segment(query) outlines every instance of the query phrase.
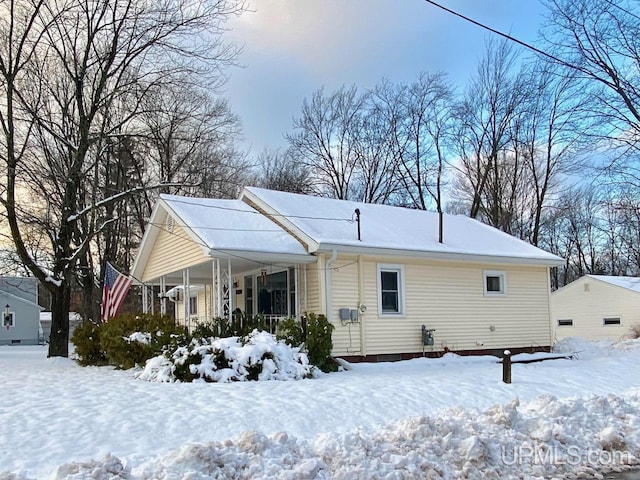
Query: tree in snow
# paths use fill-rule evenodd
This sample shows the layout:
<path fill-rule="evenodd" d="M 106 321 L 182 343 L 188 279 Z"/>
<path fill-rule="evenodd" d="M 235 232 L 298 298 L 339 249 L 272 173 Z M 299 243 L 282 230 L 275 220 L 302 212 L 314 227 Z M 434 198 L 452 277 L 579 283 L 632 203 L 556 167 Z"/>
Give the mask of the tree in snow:
<path fill-rule="evenodd" d="M 146 92 L 157 92 L 185 81 L 220 79 L 221 69 L 233 63 L 238 50 L 222 41 L 223 22 L 243 9 L 243 0 L 169 0 L 161 2 L 138 0 L 74 0 L 62 2 L 39 0 L 0 0 L 0 160 L 6 180 L 3 185 L 1 203 L 18 255 L 27 268 L 52 294 L 52 327 L 49 356 L 66 356 L 68 352 L 68 318 L 71 288 L 81 266 L 87 271 L 93 271 L 91 245 L 104 230 L 118 220 L 118 204 L 149 187 L 143 182 L 121 184 L 116 180 L 139 167 L 133 147 L 144 134 L 144 98 Z M 32 255 L 29 237 L 34 227 L 48 241 L 47 258 L 42 261 Z"/>
<path fill-rule="evenodd" d="M 640 154 L 640 7 L 638 2 L 624 0 L 620 1 L 602 0 L 545 0 L 550 12 L 547 23 L 543 31 L 546 47 L 556 57 L 573 66 L 573 74 L 580 80 L 583 114 L 597 120 L 598 127 L 582 132 L 617 148 L 617 156 L 611 166 L 611 172 L 636 187 L 640 184 L 640 169 L 637 161 Z"/>

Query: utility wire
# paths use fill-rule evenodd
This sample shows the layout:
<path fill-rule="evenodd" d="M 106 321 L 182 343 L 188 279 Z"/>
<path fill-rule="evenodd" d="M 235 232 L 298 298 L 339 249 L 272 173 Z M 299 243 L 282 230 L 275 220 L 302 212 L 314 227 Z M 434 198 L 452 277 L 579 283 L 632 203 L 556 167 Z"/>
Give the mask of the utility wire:
<path fill-rule="evenodd" d="M 257 211 L 230 207 L 226 207 L 218 205 L 214 205 L 192 201 L 172 198 L 163 200 L 169 204 L 174 203 L 180 203 L 188 205 L 193 205 L 223 210 L 260 215 L 264 217 L 265 215 Z M 288 215 L 268 212 L 268 216 L 276 217 L 291 218 L 315 220 L 342 221 L 352 223 L 354 222 L 353 218 L 316 217 L 312 216 L 294 215 Z"/>
<path fill-rule="evenodd" d="M 540 49 L 530 44 L 520 40 L 510 35 L 488 26 L 470 18 L 460 13 L 450 9 L 432 0 L 423 0 L 426 2 L 464 20 L 516 43 L 536 53 L 574 70 L 581 72 L 590 77 L 594 77 L 593 73 L 583 67 L 572 64 L 562 59 Z M 607 82 L 602 79 L 598 78 L 598 80 L 602 81 L 608 85 L 613 86 L 610 82 Z"/>

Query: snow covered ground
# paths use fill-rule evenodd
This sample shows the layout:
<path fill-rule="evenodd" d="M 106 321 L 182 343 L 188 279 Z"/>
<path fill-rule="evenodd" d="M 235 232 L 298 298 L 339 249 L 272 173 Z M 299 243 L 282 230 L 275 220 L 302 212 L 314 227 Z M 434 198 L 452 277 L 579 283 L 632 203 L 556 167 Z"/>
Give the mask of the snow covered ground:
<path fill-rule="evenodd" d="M 478 479 L 599 477 L 597 473 L 639 464 L 640 451 L 640 340 L 618 344 L 565 342 L 565 350 L 580 351 L 578 360 L 559 360 L 513 365 L 513 384 L 501 383 L 501 365 L 492 357 L 448 357 L 379 364 L 355 364 L 351 370 L 307 380 L 207 384 L 153 383 L 134 378 L 133 372 L 94 367 L 84 368 L 67 359 L 46 359 L 45 347 L 0 347 L 0 479 L 206 479 L 210 478 L 355 479 L 381 478 Z"/>

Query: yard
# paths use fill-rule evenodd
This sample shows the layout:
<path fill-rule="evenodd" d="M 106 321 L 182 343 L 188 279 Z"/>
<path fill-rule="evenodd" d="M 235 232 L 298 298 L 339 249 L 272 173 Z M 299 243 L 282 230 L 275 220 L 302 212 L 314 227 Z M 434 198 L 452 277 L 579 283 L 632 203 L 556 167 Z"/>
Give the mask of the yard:
<path fill-rule="evenodd" d="M 186 384 L 152 383 L 133 378 L 132 372 L 102 367 L 80 367 L 67 359 L 46 359 L 46 347 L 0 347 L 0 364 L 3 374 L 0 391 L 0 479 L 85 479 L 332 478 L 496 478 L 558 478 L 583 473 L 589 479 L 598 471 L 630 468 L 640 456 L 640 340 L 614 344 L 564 341 L 564 350 L 579 351 L 578 359 L 513 365 L 513 384 L 501 383 L 502 368 L 493 357 L 457 357 L 450 354 L 440 359 L 419 359 L 397 363 L 355 364 L 350 370 L 303 381 L 274 381 L 221 384 L 192 383 Z"/>

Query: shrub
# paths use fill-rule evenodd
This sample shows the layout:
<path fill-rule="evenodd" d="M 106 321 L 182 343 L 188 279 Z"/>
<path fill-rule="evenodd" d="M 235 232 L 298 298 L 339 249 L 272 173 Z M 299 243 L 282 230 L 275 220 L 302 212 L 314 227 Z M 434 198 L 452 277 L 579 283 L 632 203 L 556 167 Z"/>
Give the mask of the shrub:
<path fill-rule="evenodd" d="M 84 366 L 91 365 L 108 365 L 108 359 L 100 344 L 100 334 L 101 330 L 100 326 L 90 321 L 84 321 L 75 328 L 71 340 L 74 345 L 74 349 L 78 363 Z"/>
<path fill-rule="evenodd" d="M 86 322 L 75 330 L 72 340 L 75 346 L 79 363 L 83 365 L 103 365 L 108 364 L 125 369 L 131 368 L 138 364 L 142 365 L 150 358 L 164 351 L 188 342 L 188 337 L 183 327 L 177 326 L 170 317 L 146 314 L 133 315 L 128 314 L 115 317 L 107 323 L 97 325 Z"/>
<path fill-rule="evenodd" d="M 289 345 L 295 347 L 299 347 L 304 344 L 306 335 L 306 322 L 302 322 L 295 319 L 296 318 L 289 317 L 279 322 L 277 330 L 277 337 Z"/>
<path fill-rule="evenodd" d="M 300 353 L 299 348 L 292 347 L 276 339 L 274 335 L 267 332 L 255 330 L 245 337 L 210 338 L 206 340 L 193 339 L 189 346 L 180 347 L 170 354 L 168 352 L 147 362 L 145 370 L 137 374 L 138 378 L 150 381 L 179 381 L 186 382 L 198 379 L 208 382 L 226 382 L 260 380 L 296 380 L 311 376 L 311 368 L 306 355 Z"/>
<path fill-rule="evenodd" d="M 265 319 L 263 315 L 250 316 L 245 313 L 234 313 L 230 322 L 228 318 L 215 318 L 209 321 L 198 323 L 194 329 L 192 334 L 194 338 L 226 338 L 236 336 L 245 336 L 256 330 L 274 333 L 275 327 L 275 323 L 272 324 Z"/>
<path fill-rule="evenodd" d="M 307 315 L 307 332 L 305 345 L 310 363 L 325 372 L 333 371 L 337 371 L 337 365 L 330 358 L 331 352 L 333 347 L 332 338 L 332 334 L 334 327 L 327 319 L 325 315 L 318 315 L 311 313 Z"/>
<path fill-rule="evenodd" d="M 337 369 L 337 365 L 330 359 L 331 352 L 333 347 L 332 338 L 332 334 L 334 327 L 327 319 L 325 315 L 317 315 L 314 313 L 308 313 L 305 320 L 300 321 L 290 318 L 281 321 L 278 327 L 278 337 L 291 346 L 302 346 L 307 353 L 310 363 L 325 372 L 334 371 Z"/>
<path fill-rule="evenodd" d="M 629 329 L 626 337 L 629 339 L 640 339 L 640 324 L 633 324 Z"/>

